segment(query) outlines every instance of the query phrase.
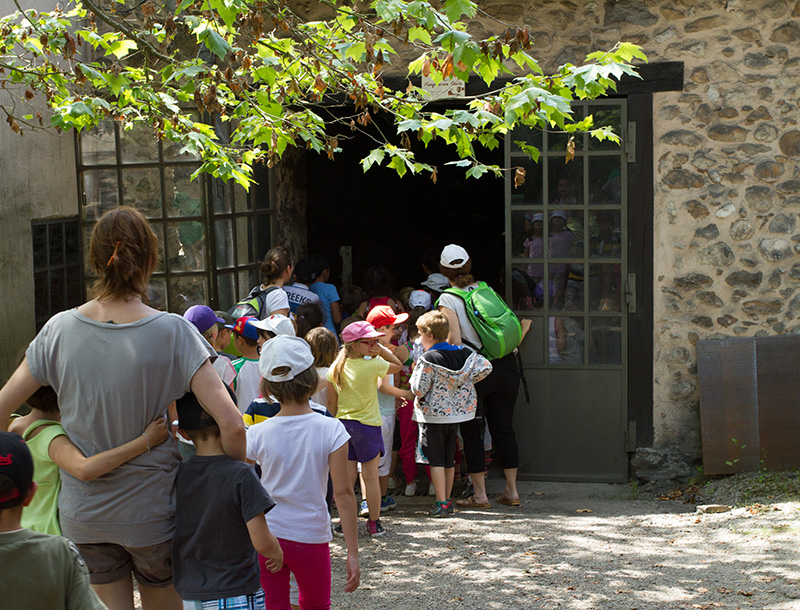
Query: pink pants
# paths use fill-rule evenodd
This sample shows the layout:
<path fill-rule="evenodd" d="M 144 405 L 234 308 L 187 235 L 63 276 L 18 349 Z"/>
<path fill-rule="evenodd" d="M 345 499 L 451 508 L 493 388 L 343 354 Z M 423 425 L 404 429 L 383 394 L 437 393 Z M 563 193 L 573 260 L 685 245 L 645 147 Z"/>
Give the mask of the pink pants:
<path fill-rule="evenodd" d="M 328 543 L 307 544 L 278 538 L 283 554 L 283 568 L 274 574 L 265 569 L 265 558 L 259 554 L 260 579 L 265 595 L 265 606 L 267 610 L 290 610 L 290 572 L 294 574 L 299 591 L 299 605 L 302 610 L 329 610 L 331 605 L 331 561 Z"/>
<path fill-rule="evenodd" d="M 401 446 L 399 452 L 399 457 L 404 477 L 406 483 L 411 483 L 415 481 L 417 477 L 416 450 L 416 446 L 418 438 L 418 427 L 416 422 L 412 420 L 413 410 L 413 402 L 401 400 L 404 404 L 398 410 L 398 417 L 400 429 Z"/>

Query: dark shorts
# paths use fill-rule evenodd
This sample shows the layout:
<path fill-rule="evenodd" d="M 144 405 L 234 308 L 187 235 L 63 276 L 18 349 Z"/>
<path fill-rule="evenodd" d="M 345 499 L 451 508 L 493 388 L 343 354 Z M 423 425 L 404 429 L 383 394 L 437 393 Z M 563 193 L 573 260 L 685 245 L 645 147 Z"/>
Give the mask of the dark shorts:
<path fill-rule="evenodd" d="M 381 426 L 374 426 L 366 425 L 356 420 L 340 419 L 350 436 L 348 460 L 366 463 L 377 457 L 384 455 L 384 450 Z"/>
<path fill-rule="evenodd" d="M 91 584 L 99 585 L 113 583 L 133 573 L 140 584 L 146 587 L 155 588 L 167 587 L 172 584 L 171 553 L 171 540 L 151 546 L 132 548 L 110 543 L 88 544 L 78 544 L 79 551 L 89 570 Z"/>
<path fill-rule="evenodd" d="M 418 422 L 419 438 L 417 453 L 417 462 L 435 467 L 453 468 L 455 463 L 454 459 L 457 443 L 456 438 L 459 424 L 439 424 Z"/>

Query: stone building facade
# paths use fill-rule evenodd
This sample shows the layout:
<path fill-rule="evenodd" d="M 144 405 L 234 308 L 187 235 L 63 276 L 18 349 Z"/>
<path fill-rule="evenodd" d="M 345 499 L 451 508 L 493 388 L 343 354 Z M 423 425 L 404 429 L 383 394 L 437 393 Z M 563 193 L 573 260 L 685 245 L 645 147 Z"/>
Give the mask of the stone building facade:
<path fill-rule="evenodd" d="M 566 62 L 579 63 L 589 52 L 612 47 L 619 39 L 641 45 L 650 62 L 683 62 L 685 78 L 681 90 L 655 92 L 653 98 L 654 215 L 652 225 L 654 250 L 652 291 L 653 297 L 653 448 L 639 448 L 640 469 L 665 468 L 664 463 L 648 459 L 647 451 L 679 458 L 675 472 L 691 473 L 691 463 L 701 455 L 695 343 L 699 340 L 720 337 L 778 335 L 800 332 L 800 228 L 797 221 L 800 214 L 800 112 L 800 3 L 783 0 L 605 0 L 535 0 L 528 2 L 479 0 L 480 13 L 468 26 L 476 36 L 487 36 L 509 25 L 529 25 L 534 46 L 532 53 L 547 72 Z M 292 174 L 305 171 L 302 160 L 292 159 L 293 168 L 280 174 L 272 194 L 278 205 L 278 235 L 303 250 L 305 236 L 303 181 Z M 18 311 L 20 301 L 29 301 L 33 281 L 16 272 L 20 264 L 29 265 L 28 257 L 14 258 L 17 251 L 25 251 L 24 227 L 20 224 L 21 241 L 3 250 L 3 311 Z M 19 200 L 29 183 L 39 192 L 39 165 L 12 163 L 4 152 L 7 165 L 5 197 Z M 64 214 L 62 204 L 45 213 L 39 200 L 32 203 L 29 215 L 4 203 L 1 216 L 25 224 L 32 218 Z M 74 175 L 60 171 L 50 176 L 51 189 L 41 195 L 52 200 L 52 193 L 66 193 L 74 206 Z M 14 319 L 13 336 L 33 335 L 33 324 L 25 311 Z M 6 134 L 0 140 L 3 150 L 23 150 Z M 4 370 L 9 371 L 12 355 L 3 354 Z M 312 10 L 314 2 L 302 2 L 297 5 Z"/>

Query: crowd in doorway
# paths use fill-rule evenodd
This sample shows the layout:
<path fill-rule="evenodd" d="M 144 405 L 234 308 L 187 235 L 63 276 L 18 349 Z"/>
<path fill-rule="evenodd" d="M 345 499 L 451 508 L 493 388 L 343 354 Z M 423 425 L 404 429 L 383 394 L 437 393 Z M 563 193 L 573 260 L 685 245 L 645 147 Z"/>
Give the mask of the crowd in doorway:
<path fill-rule="evenodd" d="M 0 440 L 0 560 L 16 583 L 10 607 L 52 607 L 67 590 L 81 608 L 131 609 L 135 576 L 144 609 L 215 608 L 330 608 L 331 585 L 330 540 L 340 534 L 347 549 L 345 591 L 359 587 L 359 530 L 371 537 L 392 534 L 388 514 L 405 496 L 432 495 L 430 518 L 447 518 L 457 510 L 490 509 L 495 502 L 513 507 L 521 505 L 516 485 L 519 454 L 512 421 L 520 380 L 517 347 L 530 327 L 530 320 L 520 321 L 489 286 L 473 277 L 471 255 L 457 243 L 420 253 L 421 282 L 416 286 L 394 287 L 390 270 L 375 265 L 366 270 L 360 286 L 335 287 L 326 258 L 314 255 L 298 261 L 281 245 L 268 250 L 261 264 L 262 281 L 242 300 L 221 311 L 199 303 L 180 316 L 152 309 L 145 301 L 150 277 L 158 263 L 158 242 L 145 217 L 132 208 L 120 207 L 100 218 L 90 238 L 89 261 L 98 278 L 87 303 L 54 316 L 25 350 L 18 368 L 0 392 Z M 502 466 L 505 488 L 493 499 L 487 494 L 485 472 L 492 458 Z M 43 587 L 40 577 L 44 564 L 60 571 L 58 581 Z M 463 497 L 453 498 L 454 480 L 464 479 Z M 16 413 L 27 402 L 27 413 Z"/>

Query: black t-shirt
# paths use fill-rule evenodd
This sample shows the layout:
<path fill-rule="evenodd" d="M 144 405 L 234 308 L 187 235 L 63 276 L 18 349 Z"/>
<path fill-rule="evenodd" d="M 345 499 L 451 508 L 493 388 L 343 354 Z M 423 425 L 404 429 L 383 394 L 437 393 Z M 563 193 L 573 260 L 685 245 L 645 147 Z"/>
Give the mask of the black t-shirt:
<path fill-rule="evenodd" d="M 204 601 L 256 593 L 260 587 L 257 553 L 252 545 L 246 525 L 248 521 L 271 510 L 276 504 L 266 492 L 254 472 L 253 467 L 226 456 L 195 456 L 180 465 L 176 480 L 176 526 L 172 544 L 172 561 L 174 584 L 182 599 Z"/>

